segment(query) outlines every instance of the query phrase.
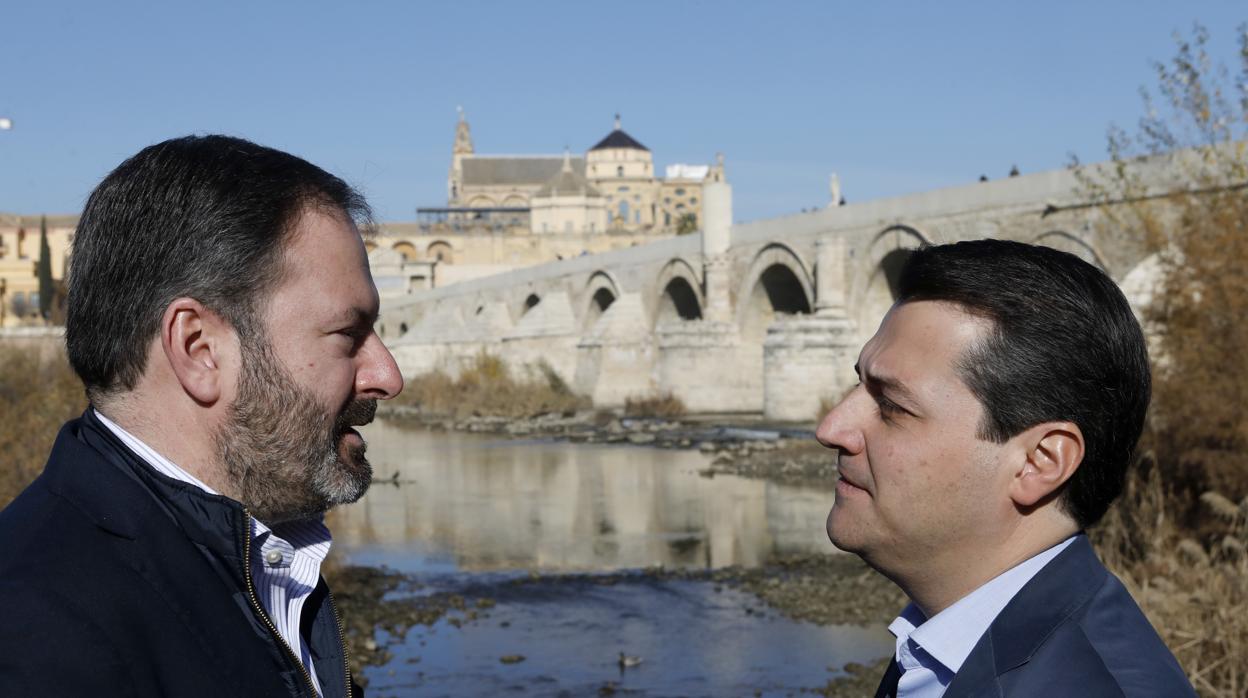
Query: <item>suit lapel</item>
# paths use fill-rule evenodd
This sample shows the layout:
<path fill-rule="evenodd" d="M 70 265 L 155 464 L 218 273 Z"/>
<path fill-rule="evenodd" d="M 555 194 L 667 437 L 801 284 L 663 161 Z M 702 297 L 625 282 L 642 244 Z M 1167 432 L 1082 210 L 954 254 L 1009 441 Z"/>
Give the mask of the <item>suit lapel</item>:
<path fill-rule="evenodd" d="M 1103 582 L 1107 572 L 1096 557 L 1085 535 L 1079 535 L 1070 545 L 1036 574 L 1005 607 L 978 642 L 944 693 L 949 698 L 968 696 L 1001 696 L 1002 691 L 998 677 L 1026 663 L 1053 632 L 1093 595 Z"/>
<path fill-rule="evenodd" d="M 896 698 L 897 689 L 901 673 L 900 668 L 895 657 L 890 662 L 886 672 L 881 681 L 876 691 L 875 698 Z"/>

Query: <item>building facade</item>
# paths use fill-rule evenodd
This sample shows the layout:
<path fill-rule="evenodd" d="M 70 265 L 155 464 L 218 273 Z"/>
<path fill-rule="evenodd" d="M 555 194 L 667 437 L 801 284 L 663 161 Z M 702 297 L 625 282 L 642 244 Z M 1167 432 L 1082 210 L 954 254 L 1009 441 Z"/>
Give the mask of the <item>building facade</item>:
<path fill-rule="evenodd" d="M 447 208 L 421 208 L 422 212 L 442 215 L 447 220 L 475 221 L 484 217 L 509 219 L 512 226 L 523 226 L 526 220 L 531 234 L 570 233 L 590 234 L 613 231 L 667 235 L 699 229 L 701 222 L 701 193 L 703 182 L 723 180 L 722 159 L 711 165 L 670 164 L 662 177 L 657 176 L 652 151 L 622 129 L 618 114 L 612 131 L 581 155 L 480 155 L 475 152 L 469 124 L 460 111 L 447 185 Z"/>
<path fill-rule="evenodd" d="M 73 234 L 77 224 L 77 216 L 59 215 L 42 217 L 0 213 L 0 327 L 11 327 L 41 323 L 38 271 L 40 256 L 41 224 L 46 226 L 54 293 L 52 316 L 56 317 L 63 304 L 63 286 Z"/>

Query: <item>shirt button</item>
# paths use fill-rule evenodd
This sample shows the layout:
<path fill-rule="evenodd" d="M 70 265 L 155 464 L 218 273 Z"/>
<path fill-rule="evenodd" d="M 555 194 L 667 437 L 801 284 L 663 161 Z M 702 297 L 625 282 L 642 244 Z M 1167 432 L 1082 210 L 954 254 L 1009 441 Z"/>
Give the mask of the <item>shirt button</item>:
<path fill-rule="evenodd" d="M 265 559 L 268 564 L 272 565 L 276 565 L 282 562 L 283 557 L 281 551 L 275 549 L 268 551 L 265 555 Z"/>

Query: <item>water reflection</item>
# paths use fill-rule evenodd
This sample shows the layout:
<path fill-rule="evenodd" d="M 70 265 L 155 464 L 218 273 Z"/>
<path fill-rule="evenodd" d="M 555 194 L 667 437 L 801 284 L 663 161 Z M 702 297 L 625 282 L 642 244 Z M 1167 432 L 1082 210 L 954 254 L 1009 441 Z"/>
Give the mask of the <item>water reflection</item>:
<path fill-rule="evenodd" d="M 369 456 L 380 479 L 397 472 L 403 486 L 376 484 L 359 503 L 334 511 L 331 522 L 337 546 L 353 560 L 411 571 L 438 569 L 479 571 L 533 569 L 552 571 L 592 571 L 653 566 L 686 567 L 756 566 L 773 553 L 832 552 L 823 530 L 832 493 L 725 476 L 708 479 L 696 474 L 709 463 L 702 453 L 621 446 L 502 440 L 473 434 L 436 433 L 379 420 L 367 428 Z"/>

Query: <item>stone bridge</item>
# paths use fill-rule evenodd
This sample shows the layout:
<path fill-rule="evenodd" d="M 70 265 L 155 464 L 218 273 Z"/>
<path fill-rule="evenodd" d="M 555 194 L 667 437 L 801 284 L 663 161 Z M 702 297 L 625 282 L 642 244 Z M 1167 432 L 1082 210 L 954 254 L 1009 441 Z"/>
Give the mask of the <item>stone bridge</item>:
<path fill-rule="evenodd" d="M 482 350 L 500 356 L 516 368 L 546 363 L 576 390 L 601 407 L 617 407 L 628 398 L 673 394 L 693 413 L 761 413 L 771 420 L 808 421 L 815 419 L 823 401 L 836 399 L 855 382 L 852 368 L 861 345 L 873 333 L 892 302 L 897 276 L 908 250 L 923 244 L 992 237 L 1039 243 L 1071 252 L 1107 271 L 1137 306 L 1144 302 L 1155 268 L 1137 234 L 1114 227 L 1102 208 L 1087 204 L 1075 172 L 1058 170 L 732 225 L 731 187 L 726 182 L 706 185 L 702 231 L 624 249 L 541 265 L 385 300 L 378 327 L 407 377 L 437 368 L 453 373 Z M 1165 173 L 1155 173 L 1161 187 Z"/>

